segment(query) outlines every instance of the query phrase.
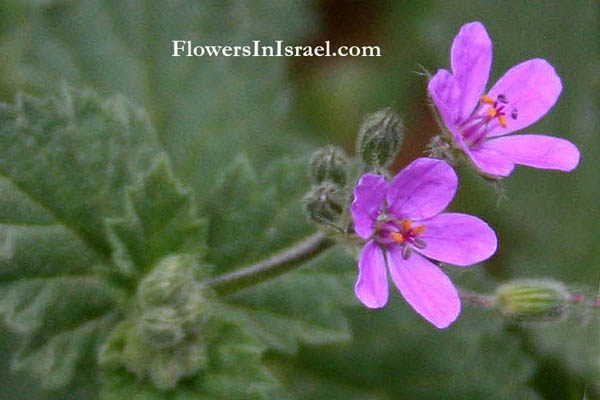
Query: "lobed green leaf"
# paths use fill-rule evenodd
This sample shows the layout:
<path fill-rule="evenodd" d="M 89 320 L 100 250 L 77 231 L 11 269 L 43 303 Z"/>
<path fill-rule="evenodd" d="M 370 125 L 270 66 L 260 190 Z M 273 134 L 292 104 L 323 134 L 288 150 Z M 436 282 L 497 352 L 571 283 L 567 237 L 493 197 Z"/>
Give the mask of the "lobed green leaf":
<path fill-rule="evenodd" d="M 114 249 L 113 258 L 115 263 L 124 274 L 139 278 L 145 274 L 158 260 L 168 254 L 185 253 L 197 255 L 203 253 L 205 246 L 205 221 L 197 215 L 195 203 L 190 191 L 182 187 L 173 175 L 166 158 L 162 156 L 141 181 L 127 190 L 126 203 L 127 215 L 121 218 L 108 219 L 108 225 Z"/>
<path fill-rule="evenodd" d="M 123 209 L 123 192 L 151 163 L 151 159 L 160 149 L 145 115 L 119 97 L 104 101 L 91 90 L 78 90 L 65 86 L 57 97 L 40 99 L 20 94 L 14 106 L 0 105 L 0 310 L 8 326 L 22 335 L 23 343 L 12 364 L 17 370 L 27 370 L 39 376 L 46 388 L 57 389 L 66 387 L 79 375 L 88 373 L 95 362 L 96 351 L 118 318 L 118 293 L 95 274 L 97 268 L 107 268 L 110 250 L 103 220 L 109 215 Z"/>

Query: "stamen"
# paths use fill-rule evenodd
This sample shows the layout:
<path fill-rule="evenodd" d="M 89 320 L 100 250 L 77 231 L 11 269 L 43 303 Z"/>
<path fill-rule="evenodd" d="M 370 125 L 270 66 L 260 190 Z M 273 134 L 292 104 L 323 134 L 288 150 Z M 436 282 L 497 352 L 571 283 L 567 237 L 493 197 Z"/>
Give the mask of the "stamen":
<path fill-rule="evenodd" d="M 403 246 L 402 249 L 402 256 L 405 260 L 409 259 L 412 253 L 412 248 L 408 246 Z"/>
<path fill-rule="evenodd" d="M 393 241 L 397 242 L 398 243 L 402 243 L 404 240 L 404 236 L 402 233 L 398 232 L 392 232 L 390 235 Z"/>
<path fill-rule="evenodd" d="M 425 232 L 426 228 L 424 225 L 419 225 L 421 226 L 418 226 L 412 231 L 416 234 L 414 235 L 419 235 Z"/>
<path fill-rule="evenodd" d="M 488 96 L 487 95 L 483 95 L 481 98 L 481 102 L 485 104 L 495 104 L 496 102 L 495 100 Z"/>
<path fill-rule="evenodd" d="M 498 124 L 503 128 L 507 128 L 508 122 L 508 114 L 513 120 L 517 119 L 518 113 L 516 109 L 512 106 L 509 114 L 509 99 L 505 94 L 501 93 L 494 98 L 488 95 L 481 95 L 480 100 L 481 104 L 475 113 L 460 123 L 460 128 L 466 144 L 471 148 L 477 148 L 485 139 L 490 128 L 490 124 L 494 119 L 498 118 Z M 492 129 L 496 125 L 492 125 Z"/>
<path fill-rule="evenodd" d="M 482 104 L 487 104 L 491 105 L 486 114 L 490 120 L 498 117 L 499 124 L 504 128 L 508 127 L 507 126 L 507 121 L 505 113 L 505 104 L 508 104 L 508 97 L 504 94 L 499 94 L 496 98 L 496 100 L 487 95 L 482 95 L 481 100 Z M 511 116 L 514 119 L 516 119 L 516 109 L 513 109 Z"/>
<path fill-rule="evenodd" d="M 502 127 L 505 128 L 507 127 L 507 120 L 504 114 L 499 114 L 498 117 L 499 122 Z"/>
<path fill-rule="evenodd" d="M 415 238 L 413 242 L 413 245 L 418 248 L 421 249 L 427 248 L 426 247 L 427 245 L 425 241 L 419 238 Z"/>
<path fill-rule="evenodd" d="M 401 245 L 402 249 L 401 249 L 403 258 L 406 259 L 410 257 L 412 250 L 411 246 L 421 249 L 425 248 L 427 243 L 417 237 L 426 231 L 424 225 L 413 226 L 411 219 L 405 219 L 400 221 L 399 231 L 392 231 L 389 233 L 389 237 L 392 241 Z"/>

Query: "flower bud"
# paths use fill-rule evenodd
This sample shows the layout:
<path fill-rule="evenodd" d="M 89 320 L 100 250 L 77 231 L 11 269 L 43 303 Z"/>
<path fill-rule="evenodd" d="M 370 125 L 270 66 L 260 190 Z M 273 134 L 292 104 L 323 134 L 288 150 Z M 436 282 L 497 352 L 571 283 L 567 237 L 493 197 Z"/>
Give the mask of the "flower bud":
<path fill-rule="evenodd" d="M 188 293 L 190 286 L 195 280 L 193 274 L 195 266 L 195 261 L 193 257 L 189 255 L 177 255 L 165 257 L 156 264 L 153 269 L 141 282 L 138 289 L 138 296 L 142 306 L 149 307 L 169 305 L 174 305 L 182 301 Z"/>
<path fill-rule="evenodd" d="M 342 214 L 344 210 L 343 193 L 337 186 L 330 183 L 325 183 L 314 187 L 304 198 L 305 204 L 305 208 L 310 218 L 314 221 L 320 223 L 335 223 Z"/>
<path fill-rule="evenodd" d="M 367 166 L 371 166 L 377 168 L 383 168 L 387 166 L 392 162 L 399 151 L 404 137 L 404 128 L 401 118 L 389 107 L 367 116 L 360 129 L 359 137 L 357 143 L 357 152 Z"/>
<path fill-rule="evenodd" d="M 329 181 L 342 187 L 346 184 L 347 176 L 347 160 L 343 150 L 339 147 L 330 145 L 315 152 L 311 158 L 310 165 L 311 174 L 315 182 L 320 184 Z"/>
<path fill-rule="evenodd" d="M 202 284 L 198 283 L 193 286 L 184 302 L 177 308 L 182 318 L 182 326 L 186 334 L 196 334 L 200 335 L 202 331 L 204 331 L 206 322 L 210 315 L 211 311 L 209 304 L 209 299 L 212 293 Z"/>
<path fill-rule="evenodd" d="M 140 331 L 145 341 L 157 349 L 171 347 L 179 343 L 184 337 L 184 333 L 182 328 L 181 319 L 177 314 L 176 310 L 170 307 L 156 307 L 148 310 L 143 313 L 140 318 Z"/>
<path fill-rule="evenodd" d="M 503 315 L 521 320 L 539 321 L 560 319 L 565 311 L 570 298 L 569 294 L 565 287 L 560 283 L 547 280 L 523 280 L 506 283 L 500 286 L 496 291 L 494 301 L 494 305 Z"/>
<path fill-rule="evenodd" d="M 209 367 L 209 345 L 219 336 L 221 323 L 214 315 L 214 303 L 209 302 L 214 292 L 195 279 L 195 257 L 187 255 L 167 257 L 160 261 L 142 282 L 137 297 L 138 303 L 132 308 L 132 315 L 117 325 L 100 350 L 99 358 L 100 364 L 115 367 L 122 367 L 139 378 L 146 377 L 160 390 L 168 390 L 174 388 L 181 380 Z M 209 320 L 214 317 L 215 322 Z"/>

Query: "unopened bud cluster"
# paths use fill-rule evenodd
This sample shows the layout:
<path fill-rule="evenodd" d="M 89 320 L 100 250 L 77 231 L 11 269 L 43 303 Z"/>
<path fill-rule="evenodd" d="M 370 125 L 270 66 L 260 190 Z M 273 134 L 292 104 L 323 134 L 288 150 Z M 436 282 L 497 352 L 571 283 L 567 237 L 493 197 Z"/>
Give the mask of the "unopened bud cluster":
<path fill-rule="evenodd" d="M 497 289 L 494 298 L 494 306 L 505 316 L 519 320 L 534 321 L 546 321 L 557 320 L 562 318 L 568 306 L 571 296 L 563 284 L 553 281 L 552 280 L 523 280 L 510 282 L 502 285 Z"/>
<path fill-rule="evenodd" d="M 351 200 L 350 190 L 346 188 L 349 174 L 349 164 L 343 150 L 335 146 L 327 146 L 313 153 L 310 163 L 310 173 L 314 183 L 311 189 L 304 198 L 305 208 L 310 218 L 315 222 L 340 228 L 347 224 L 342 221 L 349 207 Z M 392 163 L 399 151 L 404 137 L 404 127 L 401 119 L 390 107 L 368 115 L 365 119 L 360 129 L 357 144 L 357 152 L 362 162 L 364 171 L 374 171 L 378 173 L 384 173 L 384 169 Z"/>
<path fill-rule="evenodd" d="M 368 169 L 380 170 L 388 166 L 393 162 L 401 147 L 404 136 L 404 127 L 401 118 L 390 108 L 384 109 L 368 115 L 361 126 L 357 143 L 357 152 Z"/>
<path fill-rule="evenodd" d="M 100 357 L 100 362 L 106 365 L 123 366 L 129 372 L 135 374 L 139 378 L 148 377 L 160 389 L 166 390 L 172 388 L 182 379 L 207 367 L 208 359 L 207 349 L 210 338 L 206 330 L 207 321 L 210 316 L 209 299 L 212 295 L 197 279 L 195 272 L 198 268 L 194 256 L 188 255 L 167 256 L 158 262 L 141 282 L 138 288 L 135 305 L 135 311 L 132 316 L 117 326 L 103 347 Z"/>
<path fill-rule="evenodd" d="M 304 199 L 305 208 L 310 218 L 317 223 L 336 226 L 343 215 L 344 211 L 348 206 L 348 195 L 345 188 L 348 177 L 348 163 L 347 158 L 343 150 L 339 147 L 330 145 L 316 151 L 311 158 L 310 163 L 310 173 L 314 183 L 310 190 L 306 195 Z"/>

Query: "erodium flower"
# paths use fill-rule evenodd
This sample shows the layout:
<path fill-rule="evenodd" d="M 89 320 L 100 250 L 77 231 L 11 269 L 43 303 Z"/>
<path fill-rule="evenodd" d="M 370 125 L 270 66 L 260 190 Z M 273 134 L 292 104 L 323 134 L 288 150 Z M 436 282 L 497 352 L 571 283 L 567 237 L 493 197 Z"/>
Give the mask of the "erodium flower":
<path fill-rule="evenodd" d="M 418 158 L 388 182 L 381 176 L 373 174 L 364 174 L 355 189 L 354 200 L 351 207 L 355 232 L 367 241 L 361 253 L 359 261 L 359 273 L 355 288 L 355 294 L 366 307 L 373 308 L 383 307 L 388 301 L 388 289 L 387 270 L 405 300 L 422 316 L 438 328 L 446 328 L 457 318 L 461 308 L 459 294 L 448 276 L 429 259 L 459 266 L 468 266 L 486 259 L 496 252 L 497 240 L 494 231 L 483 221 L 471 215 L 455 213 L 441 213 L 454 197 L 458 183 L 457 175 L 446 162 L 428 158 Z"/>
<path fill-rule="evenodd" d="M 452 73 L 443 69 L 439 70 L 428 83 L 428 89 L 434 103 L 451 135 L 455 147 L 463 151 L 482 173 L 498 177 L 508 176 L 517 164 L 539 168 L 569 171 L 577 166 L 580 156 L 577 147 L 565 139 L 535 134 L 504 136 L 529 126 L 545 115 L 555 103 L 562 90 L 561 80 L 552 66 L 545 59 L 533 59 L 514 66 L 485 94 L 492 58 L 492 43 L 484 26 L 479 22 L 472 22 L 464 25 L 454 40 L 451 50 L 451 63 Z"/>

